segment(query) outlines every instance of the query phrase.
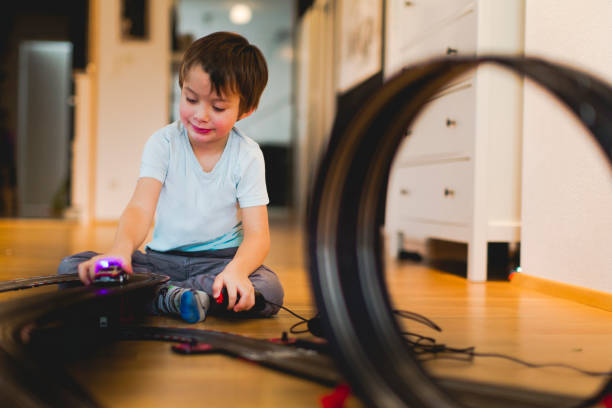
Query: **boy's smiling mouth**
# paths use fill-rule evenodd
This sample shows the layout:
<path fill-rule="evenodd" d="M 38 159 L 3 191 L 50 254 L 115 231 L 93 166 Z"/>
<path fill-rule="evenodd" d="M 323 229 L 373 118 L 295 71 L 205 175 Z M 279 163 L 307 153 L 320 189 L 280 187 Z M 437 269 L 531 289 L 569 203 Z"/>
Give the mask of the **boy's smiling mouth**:
<path fill-rule="evenodd" d="M 191 122 L 191 126 L 195 132 L 202 134 L 207 134 L 211 132 L 212 130 L 213 129 L 209 129 L 201 128 L 197 126 L 192 123 Z"/>

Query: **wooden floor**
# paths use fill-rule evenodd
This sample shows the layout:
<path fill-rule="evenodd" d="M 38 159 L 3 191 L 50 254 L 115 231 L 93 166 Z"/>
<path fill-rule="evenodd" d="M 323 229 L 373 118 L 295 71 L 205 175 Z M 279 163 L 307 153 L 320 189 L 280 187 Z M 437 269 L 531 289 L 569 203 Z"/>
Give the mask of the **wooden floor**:
<path fill-rule="evenodd" d="M 515 287 L 506 282 L 470 283 L 460 277 L 404 261 L 390 263 L 388 270 L 390 292 L 396 307 L 426 315 L 444 329 L 441 334 L 410 321 L 405 324 L 409 330 L 433 337 L 450 346 L 460 347 L 475 346 L 478 352 L 504 353 L 536 363 L 565 362 L 585 369 L 607 371 L 612 369 L 612 313 Z M 316 407 L 320 397 L 332 390 L 325 387 L 224 356 L 182 356 L 171 353 L 169 344 L 157 342 L 123 342 L 111 346 L 88 360 L 71 365 L 69 370 L 102 405 L 110 407 L 158 407 L 178 406 L 182 403 L 198 406 L 267 407 Z M 102 251 L 110 246 L 114 233 L 114 225 L 101 225 L 85 228 L 70 222 L 46 220 L 0 220 L 0 280 L 53 274 L 62 256 L 88 249 Z M 426 366 L 433 374 L 491 382 L 582 396 L 592 394 L 602 383 L 603 379 L 585 376 L 562 368 L 533 369 L 495 358 L 479 358 L 472 362 L 441 360 L 427 362 Z M 314 314 L 303 252 L 303 232 L 299 226 L 284 220 L 272 220 L 272 251 L 265 263 L 278 273 L 286 290 L 285 305 L 308 318 Z M 224 320 L 210 316 L 204 323 L 193 326 L 171 318 L 152 317 L 146 322 L 155 325 L 199 328 L 226 331 L 259 338 L 278 337 L 298 320 L 282 310 L 276 318 L 256 320 Z M 0 294 L 0 301 L 25 295 L 27 291 Z M 357 400 L 351 399 L 348 406 L 360 406 Z"/>

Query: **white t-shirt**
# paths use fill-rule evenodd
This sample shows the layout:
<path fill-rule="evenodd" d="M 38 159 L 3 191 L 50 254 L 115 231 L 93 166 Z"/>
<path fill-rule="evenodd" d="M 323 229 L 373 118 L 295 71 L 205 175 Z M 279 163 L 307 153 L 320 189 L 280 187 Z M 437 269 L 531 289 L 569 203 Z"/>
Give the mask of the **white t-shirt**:
<path fill-rule="evenodd" d="M 153 239 L 146 247 L 159 251 L 177 250 L 184 251 L 195 251 L 219 249 L 239 246 L 243 237 L 240 208 L 263 205 L 267 205 L 269 201 L 265 181 L 265 171 L 263 154 L 257 143 L 243 134 L 236 128 L 232 129 L 222 155 L 211 172 L 204 172 L 193 151 L 184 127 L 179 120 L 154 133 L 147 142 L 144 149 L 140 170 L 140 177 L 149 177 L 157 179 L 163 184 L 158 201 Z"/>

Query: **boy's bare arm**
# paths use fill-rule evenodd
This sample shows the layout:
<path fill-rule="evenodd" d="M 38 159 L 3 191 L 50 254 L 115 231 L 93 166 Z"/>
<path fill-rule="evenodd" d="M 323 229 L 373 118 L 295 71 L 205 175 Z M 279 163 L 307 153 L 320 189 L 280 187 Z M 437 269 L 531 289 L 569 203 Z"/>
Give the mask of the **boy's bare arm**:
<path fill-rule="evenodd" d="M 123 213 L 120 219 L 113 247 L 113 249 L 125 252 L 129 255 L 142 244 L 147 235 L 152 223 L 159 196 L 162 186 L 161 182 L 152 178 L 140 178 L 131 199 Z"/>
<path fill-rule="evenodd" d="M 146 237 L 152 223 L 159 196 L 162 186 L 161 182 L 152 178 L 140 178 L 130 201 L 123 212 L 120 218 L 113 246 L 107 253 L 100 255 L 80 264 L 78 268 L 79 275 L 82 282 L 87 285 L 93 281 L 95 266 L 95 262 L 99 259 L 105 257 L 114 257 L 122 259 L 124 267 L 128 273 L 132 273 L 131 262 L 131 256 L 134 250 L 140 246 Z"/>
<path fill-rule="evenodd" d="M 255 270 L 262 264 L 269 251 L 270 241 L 267 207 L 261 206 L 242 208 L 242 219 L 244 236 L 243 241 L 233 259 L 226 267 L 222 273 L 218 275 L 213 284 L 213 297 L 218 297 L 225 285 L 228 295 L 228 308 L 237 311 L 249 310 L 255 303 L 254 289 L 248 277 Z M 236 303 L 237 294 L 240 294 L 240 301 Z"/>

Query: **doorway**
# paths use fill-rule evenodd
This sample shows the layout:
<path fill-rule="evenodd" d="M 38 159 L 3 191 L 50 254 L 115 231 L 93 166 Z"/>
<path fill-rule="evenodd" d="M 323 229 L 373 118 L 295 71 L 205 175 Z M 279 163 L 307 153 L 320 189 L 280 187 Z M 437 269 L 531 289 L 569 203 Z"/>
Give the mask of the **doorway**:
<path fill-rule="evenodd" d="M 4 2 L 0 7 L 0 217 L 53 217 L 62 216 L 63 209 L 69 205 L 70 170 L 70 144 L 73 132 L 71 99 L 72 89 L 72 75 L 75 70 L 83 70 L 87 63 L 87 52 L 89 1 L 58 0 L 51 2 L 44 0 L 21 0 L 17 2 Z"/>
<path fill-rule="evenodd" d="M 53 41 L 25 41 L 19 47 L 17 111 L 17 143 L 16 147 L 17 193 L 17 214 L 21 217 L 42 217 L 61 216 L 61 211 L 68 205 L 69 177 L 69 145 L 71 137 L 72 108 L 70 104 L 72 56 L 72 46 L 69 42 Z"/>

